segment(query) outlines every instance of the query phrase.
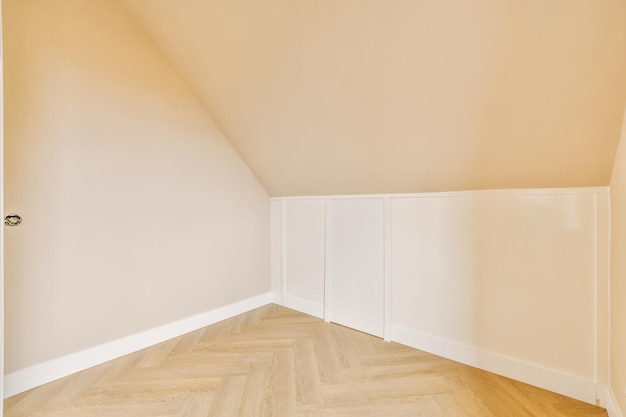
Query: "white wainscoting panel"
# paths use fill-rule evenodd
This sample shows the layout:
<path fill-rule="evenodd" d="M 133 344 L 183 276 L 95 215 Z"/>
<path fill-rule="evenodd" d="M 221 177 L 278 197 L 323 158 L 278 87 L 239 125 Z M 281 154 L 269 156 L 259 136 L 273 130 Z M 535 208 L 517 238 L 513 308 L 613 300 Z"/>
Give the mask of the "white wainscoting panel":
<path fill-rule="evenodd" d="M 283 244 L 284 274 L 284 305 L 317 317 L 323 318 L 324 314 L 325 238 L 325 200 L 289 200 L 284 202 Z"/>
<path fill-rule="evenodd" d="M 283 306 L 284 292 L 282 286 L 283 282 L 283 257 L 281 257 L 283 240 L 283 213 L 282 215 L 283 201 L 273 200 L 271 203 L 271 228 L 270 232 L 271 246 L 271 285 L 273 302 Z"/>
<path fill-rule="evenodd" d="M 274 198 L 283 204 L 282 222 L 286 225 L 282 255 L 288 268 L 285 281 L 295 280 L 291 295 L 288 284 L 284 304 L 309 313 L 304 307 L 319 303 L 318 317 L 325 311 L 326 319 L 373 334 L 386 337 L 399 342 L 592 403 L 597 399 L 610 406 L 607 395 L 609 208 L 607 187 L 586 188 L 494 190 L 438 193 Z M 298 296 L 310 300 L 309 305 L 297 306 L 288 302 Z M 289 249 L 296 242 L 299 249 Z"/>
<path fill-rule="evenodd" d="M 384 309 L 384 199 L 341 199 L 332 201 L 331 235 L 330 284 L 330 320 L 337 323 L 371 334 L 383 337 Z"/>
<path fill-rule="evenodd" d="M 595 291 L 595 202 L 593 194 L 573 193 L 553 195 L 485 195 L 472 198 L 461 197 L 393 199 L 393 246 L 393 317 L 394 325 L 455 342 L 549 368 L 590 381 L 595 381 L 596 306 Z"/>

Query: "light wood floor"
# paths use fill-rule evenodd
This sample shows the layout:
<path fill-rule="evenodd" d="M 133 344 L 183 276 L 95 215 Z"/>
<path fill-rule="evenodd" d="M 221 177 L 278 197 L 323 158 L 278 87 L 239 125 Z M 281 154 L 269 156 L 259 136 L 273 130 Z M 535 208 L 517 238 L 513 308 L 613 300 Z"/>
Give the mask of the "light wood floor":
<path fill-rule="evenodd" d="M 428 417 L 586 417 L 607 416 L 605 410 L 394 343 L 387 343 L 377 338 L 275 305 L 264 307 L 4 400 L 5 416 L 68 417 L 132 416 L 273 417 L 423 416 Z"/>

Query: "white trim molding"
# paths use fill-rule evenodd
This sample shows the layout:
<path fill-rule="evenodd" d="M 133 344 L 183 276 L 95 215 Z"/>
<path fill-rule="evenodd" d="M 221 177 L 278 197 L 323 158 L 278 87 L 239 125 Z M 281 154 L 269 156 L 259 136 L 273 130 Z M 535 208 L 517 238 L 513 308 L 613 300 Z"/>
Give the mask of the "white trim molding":
<path fill-rule="evenodd" d="M 279 201 L 271 201 L 271 231 L 270 235 L 271 253 L 271 288 L 274 302 L 278 304 L 282 304 L 282 299 L 284 291 L 283 284 L 284 258 L 283 254 L 284 248 L 283 249 L 284 242 L 283 207 L 284 203 Z"/>
<path fill-rule="evenodd" d="M 601 406 L 606 408 L 609 417 L 624 417 L 624 416 L 619 407 L 618 402 L 614 393 L 610 387 L 606 388 L 602 394 L 603 400 Z"/>
<path fill-rule="evenodd" d="M 325 322 L 330 323 L 332 319 L 332 268 L 330 267 L 332 260 L 332 241 L 331 237 L 332 231 L 332 200 L 325 200 L 325 238 L 324 245 L 325 243 L 324 254 L 324 303 L 323 307 L 324 313 L 323 319 L 324 317 Z"/>
<path fill-rule="evenodd" d="M 324 305 L 315 303 L 310 301 L 289 295 L 283 295 L 283 301 L 282 306 L 316 317 L 324 320 Z"/>
<path fill-rule="evenodd" d="M 392 333 L 393 314 L 392 301 L 392 265 L 391 261 L 392 257 L 392 205 L 390 197 L 385 197 L 384 200 L 384 327 L 383 339 L 388 342 L 391 341 Z"/>
<path fill-rule="evenodd" d="M 9 397 L 55 380 L 157 344 L 218 322 L 269 304 L 273 301 L 272 292 L 263 294 L 221 307 L 187 318 L 167 324 L 116 340 L 23 369 L 6 375 L 4 379 L 4 398 Z"/>
<path fill-rule="evenodd" d="M 552 195 L 575 194 L 587 193 L 592 194 L 609 194 L 609 186 L 592 186 L 590 187 L 542 188 L 487 189 L 483 190 L 449 191 L 441 192 L 405 193 L 369 194 L 339 195 L 327 195 L 283 196 L 271 197 L 269 201 L 309 200 L 327 200 L 350 199 L 368 199 L 391 198 L 422 198 L 445 197 L 461 197 L 494 196 L 529 195 Z"/>
<path fill-rule="evenodd" d="M 394 325 L 392 336 L 393 341 L 433 354 L 484 370 L 579 400 L 596 405 L 596 382 L 588 380 L 553 369 L 488 351 L 472 346 Z"/>

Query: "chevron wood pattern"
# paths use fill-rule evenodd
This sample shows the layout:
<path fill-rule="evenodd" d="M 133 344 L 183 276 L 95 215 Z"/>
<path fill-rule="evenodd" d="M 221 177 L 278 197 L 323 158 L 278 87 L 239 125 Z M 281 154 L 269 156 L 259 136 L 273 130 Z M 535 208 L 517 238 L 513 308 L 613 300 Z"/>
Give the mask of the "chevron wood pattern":
<path fill-rule="evenodd" d="M 109 417 L 197 417 L 328 417 L 410 417 L 585 417 L 608 416 L 604 410 L 593 406 L 398 344 L 392 343 L 276 305 L 269 305 L 9 398 L 4 402 L 5 417 Z"/>

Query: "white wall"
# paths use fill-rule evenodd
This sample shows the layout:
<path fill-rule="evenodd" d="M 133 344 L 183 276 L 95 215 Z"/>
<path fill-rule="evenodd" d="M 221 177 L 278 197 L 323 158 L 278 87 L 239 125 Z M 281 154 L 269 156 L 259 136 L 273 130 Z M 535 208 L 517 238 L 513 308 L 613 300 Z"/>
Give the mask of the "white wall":
<path fill-rule="evenodd" d="M 6 211 L 21 213 L 25 222 L 19 227 L 6 229 L 6 372 L 11 374 L 39 364 L 266 293 L 270 291 L 270 204 L 267 194 L 180 78 L 118 2 L 107 0 L 4 0 L 6 159 Z"/>
<path fill-rule="evenodd" d="M 380 224 L 386 224 L 387 245 L 379 245 L 381 236 L 369 237 L 354 229 L 355 250 L 344 249 L 343 254 L 332 249 L 321 260 L 319 248 L 308 257 L 326 265 L 325 276 L 318 274 L 309 285 L 320 290 L 334 283 L 336 266 L 348 263 L 369 238 L 377 247 L 388 271 L 386 287 L 391 289 L 386 317 L 377 317 L 388 325 L 386 331 L 393 340 L 593 403 L 596 399 L 596 387 L 606 384 L 606 329 L 605 312 L 607 305 L 608 190 L 604 188 L 509 190 L 401 195 L 368 196 L 387 200 L 389 209 L 380 213 Z M 296 198 L 272 199 L 290 205 L 318 205 L 317 219 L 324 215 L 320 198 Z M 324 198 L 331 207 L 339 202 L 363 200 L 362 196 L 336 196 Z M 297 234 L 300 226 L 292 220 L 282 223 L 285 235 Z M 290 241 L 285 240 L 282 252 L 274 252 L 273 257 L 287 256 L 281 261 L 289 263 Z M 335 242 L 335 226 L 327 227 L 326 246 Z M 302 277 L 283 273 L 283 286 Z M 352 217 L 357 218 L 363 214 L 358 205 L 352 205 Z M 304 215 L 299 221 L 311 226 L 311 222 Z M 379 299 L 386 299 L 381 287 Z M 362 290 L 355 284 L 355 293 Z"/>
<path fill-rule="evenodd" d="M 284 202 L 284 240 L 289 243 L 284 246 L 286 252 L 284 258 L 285 274 L 291 278 L 284 281 L 284 301 L 285 305 L 319 317 L 323 316 L 324 288 L 318 284 L 324 280 L 325 262 L 325 200 L 311 200 L 303 201 L 293 200 Z"/>
<path fill-rule="evenodd" d="M 625 108 L 619 146 L 617 152 L 610 186 L 611 194 L 611 285 L 610 289 L 611 303 L 610 322 L 611 326 L 610 333 L 610 350 L 611 354 L 610 363 L 610 394 L 614 400 L 615 416 L 626 416 L 626 398 L 624 394 L 626 390 L 626 258 L 626 110 Z"/>

